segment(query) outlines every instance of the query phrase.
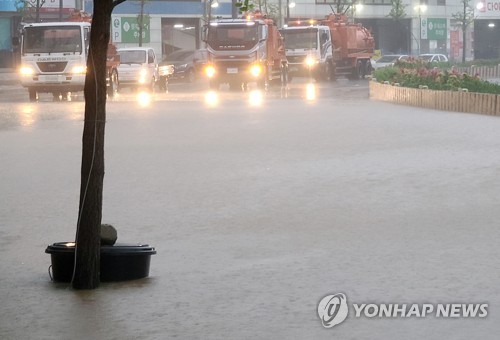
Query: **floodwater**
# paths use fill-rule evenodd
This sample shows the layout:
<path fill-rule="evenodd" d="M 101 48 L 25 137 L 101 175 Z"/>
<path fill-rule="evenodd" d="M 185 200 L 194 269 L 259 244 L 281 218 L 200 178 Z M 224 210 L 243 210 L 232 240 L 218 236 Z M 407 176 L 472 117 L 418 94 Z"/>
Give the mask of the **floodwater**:
<path fill-rule="evenodd" d="M 9 339 L 333 339 L 496 339 L 499 330 L 500 276 L 497 266 L 499 254 L 500 146 L 498 117 L 417 109 L 368 100 L 366 92 L 346 90 L 337 84 L 310 88 L 301 83 L 292 86 L 292 96 L 248 94 L 171 93 L 145 104 L 129 97 L 109 103 L 106 131 L 103 221 L 117 227 L 119 242 L 151 244 L 158 252 L 152 256 L 148 279 L 103 284 L 94 291 L 75 291 L 67 284 L 49 281 L 50 256 L 44 253 L 47 244 L 74 240 L 79 196 L 83 101 L 64 103 L 8 103 L 0 107 L 0 338 Z M 356 317 L 353 304 L 389 304 L 470 304 L 488 303 L 488 316 L 483 318 L 393 317 Z M 318 303 L 326 294 L 345 293 L 349 307 L 348 319 L 331 329 L 324 328 L 317 313 Z"/>

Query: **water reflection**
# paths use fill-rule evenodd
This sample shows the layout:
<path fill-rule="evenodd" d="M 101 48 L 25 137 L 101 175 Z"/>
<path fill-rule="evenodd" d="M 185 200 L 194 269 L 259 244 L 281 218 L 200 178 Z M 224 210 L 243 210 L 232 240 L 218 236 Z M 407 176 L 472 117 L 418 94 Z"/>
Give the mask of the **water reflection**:
<path fill-rule="evenodd" d="M 248 101 L 249 105 L 254 107 L 258 107 L 262 106 L 264 96 L 262 91 L 260 90 L 253 90 L 249 92 Z"/>
<path fill-rule="evenodd" d="M 214 91 L 210 91 L 205 94 L 204 99 L 205 104 L 209 107 L 215 107 L 218 105 L 219 101 L 219 96 L 217 92 Z"/>
<path fill-rule="evenodd" d="M 35 105 L 31 104 L 26 104 L 21 106 L 20 114 L 19 119 L 21 126 L 25 127 L 32 126 L 34 123 L 36 119 L 35 114 L 36 114 L 35 109 Z"/>
<path fill-rule="evenodd" d="M 151 105 L 152 99 L 152 95 L 148 92 L 139 92 L 137 95 L 137 101 L 140 107 L 148 107 Z"/>
<path fill-rule="evenodd" d="M 308 83 L 306 86 L 306 100 L 311 101 L 315 101 L 317 97 L 316 89 L 316 85 L 313 83 Z"/>

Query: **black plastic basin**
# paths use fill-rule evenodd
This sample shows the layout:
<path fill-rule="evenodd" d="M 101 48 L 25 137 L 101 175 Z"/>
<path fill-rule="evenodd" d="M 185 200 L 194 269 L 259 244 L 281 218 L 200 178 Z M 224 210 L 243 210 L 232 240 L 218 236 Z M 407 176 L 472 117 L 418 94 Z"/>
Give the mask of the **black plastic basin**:
<path fill-rule="evenodd" d="M 155 248 L 148 245 L 138 244 L 116 244 L 112 246 L 101 246 L 100 263 L 100 280 L 104 282 L 130 280 L 143 278 L 149 276 L 149 272 L 151 255 L 156 254 Z M 54 281 L 63 282 L 71 282 L 74 267 L 75 243 L 71 242 L 59 242 L 48 246 L 45 252 L 51 255 L 52 271 L 52 277 Z"/>

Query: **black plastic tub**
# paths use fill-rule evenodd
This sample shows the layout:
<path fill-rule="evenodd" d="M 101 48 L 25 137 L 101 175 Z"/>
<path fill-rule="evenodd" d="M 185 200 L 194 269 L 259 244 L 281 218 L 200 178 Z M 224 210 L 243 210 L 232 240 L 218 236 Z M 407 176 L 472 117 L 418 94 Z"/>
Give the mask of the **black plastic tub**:
<path fill-rule="evenodd" d="M 151 255 L 156 254 L 155 248 L 148 245 L 138 244 L 116 244 L 112 246 L 101 246 L 100 263 L 100 281 L 105 282 L 131 280 L 143 278 L 149 276 L 150 263 Z M 60 282 L 71 282 L 74 266 L 75 246 L 75 242 L 59 242 L 48 246 L 45 252 L 51 255 L 52 271 L 52 280 Z"/>

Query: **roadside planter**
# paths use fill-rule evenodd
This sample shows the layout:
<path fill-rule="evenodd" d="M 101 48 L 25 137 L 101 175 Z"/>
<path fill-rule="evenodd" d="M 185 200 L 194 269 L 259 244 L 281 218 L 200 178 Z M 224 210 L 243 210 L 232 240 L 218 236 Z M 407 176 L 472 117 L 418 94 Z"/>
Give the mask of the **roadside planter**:
<path fill-rule="evenodd" d="M 102 245 L 100 256 L 100 281 L 105 282 L 131 280 L 149 277 L 151 255 L 157 254 L 155 248 L 145 244 L 115 244 L 113 245 Z M 59 282 L 71 282 L 74 267 L 75 249 L 75 242 L 59 242 L 48 246 L 45 252 L 51 255 L 52 280 Z"/>
<path fill-rule="evenodd" d="M 370 95 L 370 99 L 378 100 L 419 107 L 449 111 L 475 113 L 490 115 L 500 116 L 500 95 L 494 94 L 459 91 L 448 91 L 410 88 L 378 83 L 375 79 L 369 82 Z"/>

